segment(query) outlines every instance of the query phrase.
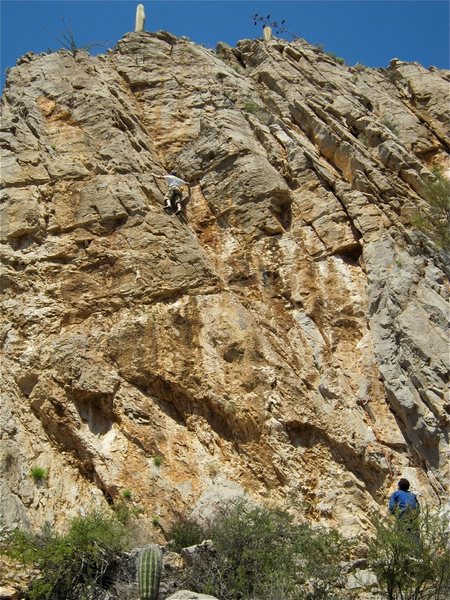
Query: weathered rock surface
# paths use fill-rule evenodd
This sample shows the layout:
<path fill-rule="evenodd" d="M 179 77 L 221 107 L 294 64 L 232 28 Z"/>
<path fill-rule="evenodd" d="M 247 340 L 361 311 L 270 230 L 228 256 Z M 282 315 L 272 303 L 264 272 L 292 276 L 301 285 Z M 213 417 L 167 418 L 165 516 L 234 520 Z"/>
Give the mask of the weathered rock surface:
<path fill-rule="evenodd" d="M 113 51 L 97 57 L 66 52 L 24 57 L 10 73 L 3 96 L 1 237 L 3 309 L 3 398 L 1 406 L 1 512 L 7 522 L 61 522 L 69 515 L 119 499 L 126 488 L 151 520 L 157 514 L 161 528 L 217 493 L 227 498 L 245 492 L 255 499 L 301 506 L 300 515 L 353 533 L 367 526 L 371 514 L 384 504 L 398 476 L 408 476 L 423 499 L 435 505 L 446 499 L 448 480 L 448 297 L 445 254 L 409 225 L 420 203 L 421 184 L 433 164 L 447 164 L 449 73 L 395 60 L 388 69 L 347 68 L 305 42 L 244 40 L 233 49 L 221 43 L 216 53 L 163 32 L 127 34 Z M 164 174 L 173 167 L 193 186 L 184 224 L 161 209 L 165 189 L 150 173 Z M 46 478 L 37 485 L 28 474 L 35 465 L 46 469 Z"/>
<path fill-rule="evenodd" d="M 0 600 L 16 600 L 18 599 L 20 595 L 18 591 L 13 588 L 9 586 L 4 586 L 0 585 Z"/>
<path fill-rule="evenodd" d="M 212 596 L 198 593 L 185 590 L 181 590 L 170 596 L 167 600 L 217 600 L 217 598 Z"/>

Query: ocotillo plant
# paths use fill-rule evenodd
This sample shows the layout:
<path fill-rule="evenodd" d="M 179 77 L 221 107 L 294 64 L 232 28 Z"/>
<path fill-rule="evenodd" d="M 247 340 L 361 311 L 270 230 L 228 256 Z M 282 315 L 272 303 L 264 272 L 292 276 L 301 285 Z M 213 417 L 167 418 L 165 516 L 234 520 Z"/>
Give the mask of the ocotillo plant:
<path fill-rule="evenodd" d="M 137 7 L 136 13 L 135 28 L 135 32 L 139 32 L 144 31 L 145 19 L 145 15 L 144 6 L 140 3 Z"/>
<path fill-rule="evenodd" d="M 151 544 L 143 549 L 139 555 L 138 564 L 138 579 L 140 600 L 156 600 L 158 596 L 162 569 L 162 556 L 160 548 L 156 544 Z"/>
<path fill-rule="evenodd" d="M 254 26 L 261 22 L 264 26 L 272 27 L 277 35 L 282 34 L 286 34 L 290 35 L 294 39 L 302 39 L 297 35 L 287 30 L 285 26 L 285 22 L 284 18 L 281 22 L 272 21 L 270 14 L 265 17 L 258 14 L 253 14 L 252 18 L 254 22 Z"/>

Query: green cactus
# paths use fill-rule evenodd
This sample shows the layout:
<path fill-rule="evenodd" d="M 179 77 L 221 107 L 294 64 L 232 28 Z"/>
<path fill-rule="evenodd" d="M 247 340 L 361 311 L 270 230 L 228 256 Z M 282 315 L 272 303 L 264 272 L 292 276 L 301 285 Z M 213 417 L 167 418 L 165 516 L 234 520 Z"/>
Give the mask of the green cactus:
<path fill-rule="evenodd" d="M 158 596 L 162 569 L 162 556 L 160 548 L 156 544 L 151 544 L 143 549 L 139 555 L 138 564 L 138 577 L 140 600 L 156 600 Z"/>

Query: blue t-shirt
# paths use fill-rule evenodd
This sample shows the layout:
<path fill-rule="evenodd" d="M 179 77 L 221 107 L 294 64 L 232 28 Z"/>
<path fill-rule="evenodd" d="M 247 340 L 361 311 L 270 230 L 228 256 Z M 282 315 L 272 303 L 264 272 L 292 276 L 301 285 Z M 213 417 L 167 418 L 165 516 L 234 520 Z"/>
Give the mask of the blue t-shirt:
<path fill-rule="evenodd" d="M 408 491 L 398 490 L 392 494 L 389 500 L 389 511 L 392 513 L 398 512 L 400 516 L 404 515 L 407 511 L 419 509 L 419 503 L 415 494 Z"/>

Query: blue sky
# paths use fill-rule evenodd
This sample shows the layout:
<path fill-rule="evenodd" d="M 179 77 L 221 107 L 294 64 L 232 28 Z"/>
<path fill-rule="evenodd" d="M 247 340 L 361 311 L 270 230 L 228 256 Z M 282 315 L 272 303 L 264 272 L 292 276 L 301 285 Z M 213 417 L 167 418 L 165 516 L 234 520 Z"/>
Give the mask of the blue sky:
<path fill-rule="evenodd" d="M 443 0 L 245 0 L 152 0 L 143 2 L 146 14 L 146 31 L 165 29 L 179 36 L 184 35 L 197 42 L 213 48 L 219 40 L 234 45 L 239 39 L 260 37 L 261 26 L 253 26 L 252 14 L 271 15 L 274 20 L 286 19 L 286 27 L 313 44 L 322 44 L 325 50 L 344 58 L 348 64 L 362 63 L 368 66 L 387 66 L 392 57 L 419 62 L 427 67 L 431 65 L 449 69 L 449 0 Z M 135 9 L 139 1 L 129 0 L 1 0 L 1 70 L 3 87 L 5 69 L 14 65 L 18 57 L 31 50 L 36 53 L 60 48 L 64 23 L 70 23 L 77 44 L 100 43 L 104 46 L 94 50 L 97 53 L 115 45 L 123 34 L 134 29 Z"/>

